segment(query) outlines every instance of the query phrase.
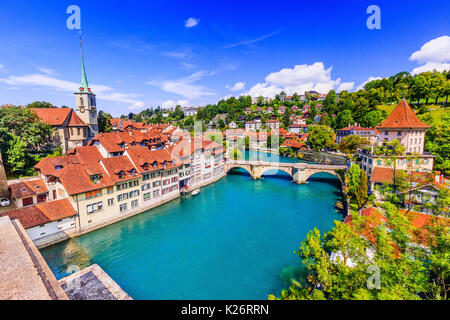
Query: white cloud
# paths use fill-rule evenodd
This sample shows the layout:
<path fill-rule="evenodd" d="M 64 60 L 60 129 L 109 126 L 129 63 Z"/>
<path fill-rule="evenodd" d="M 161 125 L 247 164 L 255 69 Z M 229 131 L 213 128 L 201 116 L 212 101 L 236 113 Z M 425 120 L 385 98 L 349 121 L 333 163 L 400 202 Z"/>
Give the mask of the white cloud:
<path fill-rule="evenodd" d="M 338 93 L 339 92 L 346 90 L 349 91 L 354 88 L 355 82 L 343 82 L 345 83 L 341 83 L 337 89 Z"/>
<path fill-rule="evenodd" d="M 450 61 L 450 36 L 442 36 L 429 41 L 421 47 L 419 51 L 414 52 L 410 57 L 410 61 L 417 61 L 418 63 L 437 62 L 446 62 Z"/>
<path fill-rule="evenodd" d="M 413 75 L 422 73 L 423 72 L 437 70 L 437 71 L 450 70 L 450 36 L 442 36 L 437 38 L 433 39 L 426 43 L 417 51 L 412 54 L 409 59 L 423 65 L 417 67 L 411 72 Z"/>
<path fill-rule="evenodd" d="M 293 68 L 286 68 L 268 75 L 265 80 L 265 83 L 259 83 L 251 88 L 246 94 L 254 97 L 261 96 L 274 98 L 273 97 L 277 94 L 283 91 L 290 95 L 294 93 L 302 94 L 306 91 L 310 90 L 314 90 L 322 93 L 326 93 L 332 89 L 346 88 L 353 87 L 355 83 L 349 82 L 343 83 L 340 78 L 333 80 L 331 76 L 332 67 L 325 69 L 323 62 L 317 62 L 311 65 L 297 65 Z"/>
<path fill-rule="evenodd" d="M 4 67 L 4 66 L 0 64 L 0 69 L 3 69 Z"/>
<path fill-rule="evenodd" d="M 201 20 L 191 17 L 189 19 L 185 21 L 185 27 L 187 28 L 191 28 L 197 26 L 200 21 Z"/>
<path fill-rule="evenodd" d="M 79 84 L 74 82 L 58 79 L 46 74 L 29 74 L 31 75 L 17 76 L 10 76 L 7 78 L 0 78 L 0 82 L 15 86 L 21 85 L 25 85 L 43 87 L 49 87 L 57 91 L 73 93 L 79 86 Z M 103 100 L 121 103 L 128 104 L 130 111 L 144 107 L 145 103 L 136 99 L 137 95 L 117 92 L 114 92 L 114 89 L 108 86 L 100 85 L 91 85 L 92 89 L 97 95 L 98 99 Z"/>
<path fill-rule="evenodd" d="M 187 50 L 173 51 L 168 51 L 163 53 L 165 56 L 176 59 L 188 59 L 192 58 L 193 54 L 191 49 L 185 49 Z"/>
<path fill-rule="evenodd" d="M 356 90 L 358 91 L 359 90 L 364 89 L 365 84 L 367 84 L 369 82 L 376 80 L 380 80 L 383 78 L 379 77 L 369 77 L 368 80 L 367 80 L 358 86 Z"/>
<path fill-rule="evenodd" d="M 277 34 L 281 32 L 282 31 L 277 31 L 270 33 L 255 39 L 247 40 L 239 42 L 224 46 L 223 48 L 231 48 L 243 45 L 248 45 L 264 40 Z"/>
<path fill-rule="evenodd" d="M 193 69 L 197 67 L 196 65 L 185 62 L 182 62 L 181 65 L 186 68 L 189 69 Z"/>
<path fill-rule="evenodd" d="M 47 74 L 48 75 L 56 75 L 56 72 L 53 70 L 48 68 L 38 67 L 36 68 L 43 73 Z"/>
<path fill-rule="evenodd" d="M 226 87 L 232 91 L 239 91 L 244 89 L 246 84 L 245 82 L 237 82 L 233 87 L 229 86 Z"/>
<path fill-rule="evenodd" d="M 189 103 L 189 101 L 187 100 L 179 100 L 177 101 L 169 100 L 162 103 L 161 107 L 165 109 L 170 108 L 177 107 L 175 106 L 180 105 L 182 107 L 186 107 Z"/>
<path fill-rule="evenodd" d="M 208 88 L 194 83 L 198 81 L 207 76 L 211 76 L 217 73 L 214 71 L 209 72 L 202 70 L 183 78 L 172 80 L 167 80 L 159 82 L 153 81 L 147 82 L 147 84 L 156 86 L 167 92 L 175 93 L 185 97 L 190 100 L 198 98 L 205 96 L 211 96 L 215 94 Z"/>
<path fill-rule="evenodd" d="M 276 94 L 279 94 L 282 90 L 283 89 L 273 86 L 271 86 L 266 83 L 258 83 L 258 84 L 252 87 L 245 95 L 249 95 L 253 97 L 258 97 L 260 96 L 273 98 Z"/>
<path fill-rule="evenodd" d="M 441 63 L 433 62 L 429 62 L 424 65 L 421 66 L 414 69 L 413 70 L 411 73 L 413 75 L 419 74 L 427 71 L 431 71 L 436 70 L 440 72 L 441 72 L 444 70 L 450 70 L 450 63 Z"/>

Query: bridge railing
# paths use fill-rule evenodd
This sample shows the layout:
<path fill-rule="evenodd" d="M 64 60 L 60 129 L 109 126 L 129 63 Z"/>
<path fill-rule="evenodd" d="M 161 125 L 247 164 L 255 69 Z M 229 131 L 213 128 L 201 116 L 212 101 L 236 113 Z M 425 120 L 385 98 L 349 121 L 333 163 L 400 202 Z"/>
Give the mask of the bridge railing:
<path fill-rule="evenodd" d="M 234 160 L 227 160 L 226 163 L 228 165 L 246 165 L 261 166 L 280 167 L 284 167 L 304 169 L 317 169 L 330 170 L 347 169 L 347 165 L 323 165 L 319 164 L 299 163 L 286 163 L 274 162 L 256 161 Z"/>

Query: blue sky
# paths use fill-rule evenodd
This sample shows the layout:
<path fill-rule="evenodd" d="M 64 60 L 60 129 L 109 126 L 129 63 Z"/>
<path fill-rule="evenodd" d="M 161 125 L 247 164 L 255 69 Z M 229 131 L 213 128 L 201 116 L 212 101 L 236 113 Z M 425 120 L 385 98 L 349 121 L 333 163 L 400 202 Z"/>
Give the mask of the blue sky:
<path fill-rule="evenodd" d="M 358 0 L 336 1 L 233 1 L 74 1 L 15 1 L 0 3 L 0 104 L 26 104 L 36 100 L 45 100 L 57 105 L 74 106 L 73 92 L 77 89 L 80 78 L 80 56 L 77 32 L 66 28 L 67 6 L 74 4 L 80 6 L 88 80 L 98 97 L 98 107 L 115 115 L 143 110 L 148 107 L 215 103 L 225 96 L 245 94 L 272 96 L 279 89 L 299 92 L 311 89 L 326 92 L 331 88 L 355 90 L 370 78 L 389 76 L 398 72 L 448 67 L 450 62 L 450 21 L 446 13 L 450 12 L 450 1 L 370 1 Z M 366 25 L 368 5 L 377 4 L 381 10 L 381 30 L 369 30 Z"/>

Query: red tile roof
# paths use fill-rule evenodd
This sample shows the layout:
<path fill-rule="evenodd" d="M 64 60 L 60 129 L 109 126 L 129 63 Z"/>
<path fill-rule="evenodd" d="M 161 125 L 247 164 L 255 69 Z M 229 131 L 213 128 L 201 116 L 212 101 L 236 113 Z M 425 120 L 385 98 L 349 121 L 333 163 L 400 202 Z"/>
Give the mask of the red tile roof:
<path fill-rule="evenodd" d="M 407 210 L 399 209 L 399 211 L 407 216 L 411 223 L 414 229 L 413 233 L 413 237 L 416 243 L 425 243 L 426 241 L 427 230 L 426 227 L 435 223 L 446 223 L 448 226 L 450 222 L 449 220 L 439 216 L 432 215 L 411 211 L 410 210 L 407 214 Z"/>
<path fill-rule="evenodd" d="M 399 212 L 405 214 L 409 221 L 410 221 L 413 228 L 412 232 L 413 242 L 425 244 L 425 237 L 427 233 L 426 226 L 435 223 L 445 223 L 448 225 L 450 222 L 442 217 L 420 213 L 412 211 L 407 212 L 407 211 L 403 209 L 399 209 Z M 386 224 L 388 221 L 386 217 L 373 207 L 372 207 L 361 210 L 361 216 L 367 217 L 367 221 L 364 228 L 362 235 L 368 240 L 373 243 L 377 242 L 374 233 L 373 235 L 372 229 L 377 226 Z M 351 215 L 348 215 L 343 223 L 352 224 L 353 219 Z"/>
<path fill-rule="evenodd" d="M 70 115 L 70 119 L 68 125 L 70 127 L 76 127 L 85 126 L 89 126 L 88 124 L 84 123 L 82 119 L 74 112 L 71 112 Z"/>
<path fill-rule="evenodd" d="M 76 164 L 68 166 L 62 170 L 58 173 L 58 177 L 69 195 L 74 195 L 87 192 L 101 189 L 113 186 L 114 182 L 108 174 L 99 163 L 90 163 L 86 164 Z M 95 175 L 100 175 L 101 177 L 100 182 L 95 182 L 91 180 L 91 176 Z"/>
<path fill-rule="evenodd" d="M 113 182 L 116 183 L 141 178 L 142 176 L 134 166 L 131 162 L 128 157 L 124 156 L 119 156 L 119 157 L 106 158 L 101 161 L 108 172 Z"/>
<path fill-rule="evenodd" d="M 11 220 L 18 219 L 25 229 L 27 229 L 44 224 L 50 222 L 62 219 L 73 216 L 77 214 L 73 207 L 70 203 L 68 199 L 63 199 L 55 201 L 42 203 L 32 206 L 14 210 L 8 212 L 2 215 L 9 216 Z"/>
<path fill-rule="evenodd" d="M 42 180 L 40 179 L 36 179 L 34 180 L 23 181 L 13 184 L 12 184 L 8 187 L 12 190 L 11 191 L 12 196 L 16 199 L 21 199 L 23 198 L 41 194 L 49 192 L 46 186 Z"/>
<path fill-rule="evenodd" d="M 70 114 L 73 110 L 69 108 L 31 108 L 33 109 L 29 109 L 34 113 L 35 113 L 40 120 L 41 121 L 53 126 L 62 126 Z"/>
<path fill-rule="evenodd" d="M 405 99 L 403 99 L 392 112 L 386 120 L 381 123 L 381 125 L 375 128 L 382 129 L 426 129 L 431 127 L 419 120 Z"/>
<path fill-rule="evenodd" d="M 139 146 L 131 146 L 127 152 L 132 161 L 137 167 L 138 171 L 142 173 L 145 173 L 157 170 L 165 169 L 169 169 L 177 166 L 177 163 L 172 163 L 172 159 L 171 154 L 168 150 L 163 149 L 150 151 L 148 148 Z"/>
<path fill-rule="evenodd" d="M 348 131 L 352 130 L 357 131 L 374 131 L 376 130 L 372 128 L 368 128 L 357 126 L 348 126 L 350 127 L 346 127 L 338 130 L 339 131 Z"/>
<path fill-rule="evenodd" d="M 68 155 L 77 155 L 81 162 L 84 163 L 97 163 L 103 158 L 98 149 L 96 146 L 86 146 L 82 147 L 77 147 L 67 152 Z"/>
<path fill-rule="evenodd" d="M 370 178 L 370 182 L 381 183 L 393 183 L 393 169 L 389 168 L 379 167 L 375 167 L 372 173 Z M 412 172 L 412 178 L 413 182 L 417 182 L 423 184 L 431 183 L 432 179 L 431 173 L 421 172 Z M 406 170 L 397 169 L 396 172 L 402 172 L 400 171 L 406 172 Z"/>
<path fill-rule="evenodd" d="M 125 152 L 125 146 L 140 143 L 147 142 L 151 146 L 160 144 L 168 140 L 167 139 L 153 131 L 143 132 L 136 130 L 132 130 L 125 132 L 121 132 L 101 133 L 93 138 L 89 145 L 93 145 L 95 142 L 99 142 L 109 153 L 120 152 Z"/>
<path fill-rule="evenodd" d="M 111 126 L 117 128 L 120 126 L 122 119 L 118 118 L 112 118 L 114 119 L 110 119 Z"/>
<path fill-rule="evenodd" d="M 57 177 L 61 173 L 63 168 L 67 167 L 74 164 L 80 164 L 81 162 L 78 156 L 74 155 L 68 155 L 66 156 L 55 157 L 42 159 L 39 163 L 34 166 L 37 169 L 45 176 L 52 175 Z"/>
<path fill-rule="evenodd" d="M 306 149 L 306 145 L 297 141 L 297 140 L 292 139 L 288 139 L 286 140 L 285 140 L 281 146 L 281 147 L 288 148 L 302 149 Z"/>

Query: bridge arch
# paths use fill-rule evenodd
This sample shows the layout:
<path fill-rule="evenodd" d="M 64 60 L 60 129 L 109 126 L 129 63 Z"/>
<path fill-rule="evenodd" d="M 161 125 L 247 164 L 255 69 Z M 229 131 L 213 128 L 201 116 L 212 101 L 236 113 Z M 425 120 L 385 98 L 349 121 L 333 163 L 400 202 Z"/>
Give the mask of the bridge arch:
<path fill-rule="evenodd" d="M 234 166 L 227 167 L 226 170 L 225 174 L 227 174 L 233 170 L 236 169 L 242 169 L 246 171 L 251 177 L 252 175 L 251 169 L 248 166 L 244 165 L 232 165 Z"/>
<path fill-rule="evenodd" d="M 324 173 L 331 175 L 337 178 L 341 183 L 343 182 L 341 176 L 334 170 L 322 170 L 318 169 L 320 170 L 309 170 L 309 171 L 306 176 L 306 180 L 304 181 L 307 181 L 313 176 L 317 174 Z"/>
<path fill-rule="evenodd" d="M 261 169 L 261 174 L 260 172 L 261 177 L 267 173 L 267 172 L 272 171 L 281 171 L 287 174 L 293 179 L 292 172 L 293 171 L 288 168 L 278 167 L 268 167 Z"/>

